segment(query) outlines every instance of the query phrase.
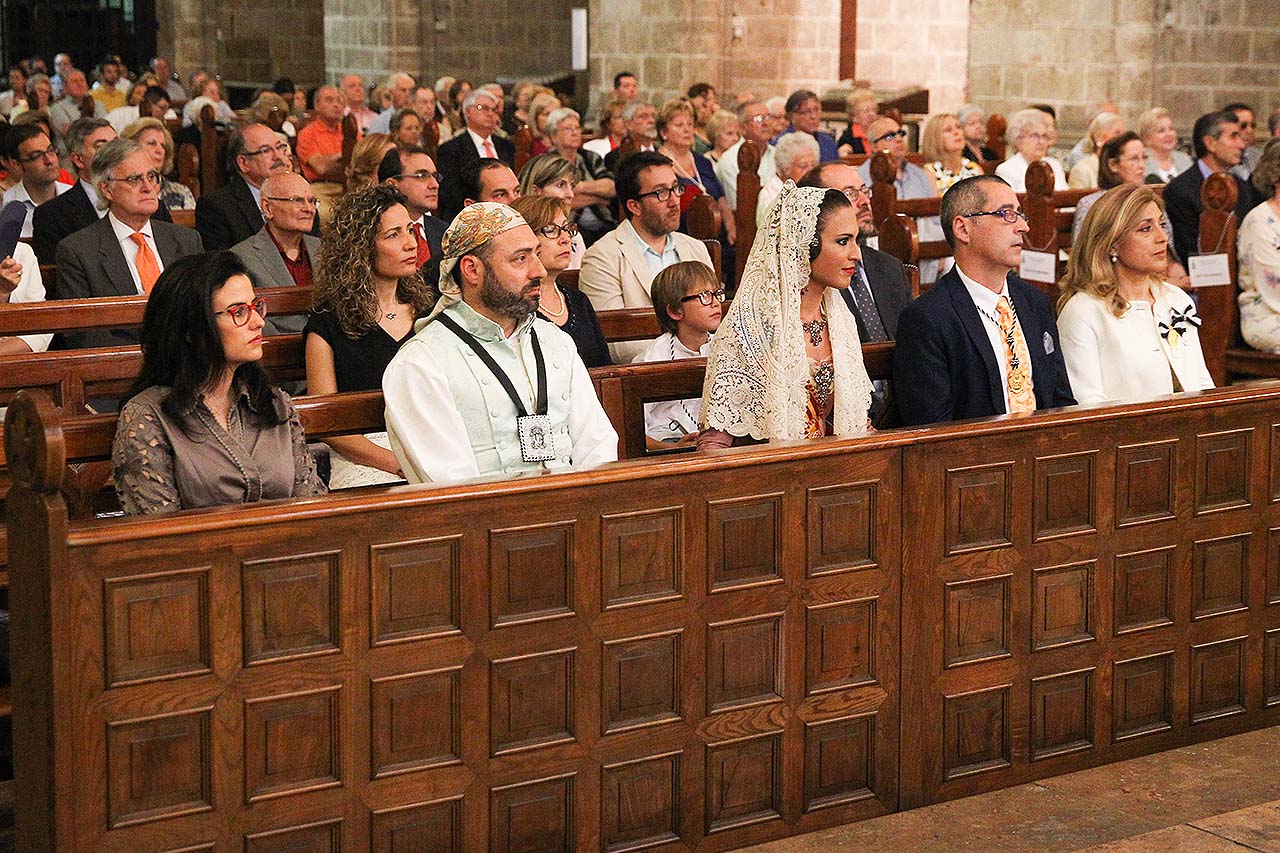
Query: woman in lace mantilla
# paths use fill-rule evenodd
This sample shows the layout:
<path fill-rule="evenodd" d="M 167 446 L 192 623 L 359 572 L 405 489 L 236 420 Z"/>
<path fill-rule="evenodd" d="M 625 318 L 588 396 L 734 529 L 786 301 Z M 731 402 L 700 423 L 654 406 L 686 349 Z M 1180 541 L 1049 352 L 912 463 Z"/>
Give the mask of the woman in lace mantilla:
<path fill-rule="evenodd" d="M 703 429 L 698 442 L 699 449 L 712 449 L 736 443 L 854 434 L 867 431 L 872 386 L 864 365 L 855 320 L 838 291 L 848 287 L 860 258 L 856 212 L 841 191 L 798 187 L 788 181 L 755 241 L 738 292 L 710 350 L 703 399 Z"/>

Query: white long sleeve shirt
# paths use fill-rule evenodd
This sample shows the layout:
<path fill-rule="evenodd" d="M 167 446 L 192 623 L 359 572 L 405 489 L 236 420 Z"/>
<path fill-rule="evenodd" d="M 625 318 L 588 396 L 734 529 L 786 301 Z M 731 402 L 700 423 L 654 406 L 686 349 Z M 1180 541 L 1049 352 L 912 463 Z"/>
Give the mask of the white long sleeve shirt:
<path fill-rule="evenodd" d="M 476 338 L 510 379 L 528 412 L 534 411 L 536 371 L 530 331 L 536 329 L 547 371 L 548 405 L 555 459 L 545 462 L 524 462 L 516 430 L 517 409 L 498 380 L 465 342 L 438 321 L 425 324 L 398 352 L 383 375 L 386 421 L 391 446 L 409 483 L 445 483 L 493 474 L 512 476 L 527 472 L 593 467 L 618 459 L 618 437 L 597 398 L 588 373 L 571 338 L 553 324 L 534 316 L 523 322 L 508 339 L 499 326 L 462 303 L 455 303 L 443 312 Z"/>

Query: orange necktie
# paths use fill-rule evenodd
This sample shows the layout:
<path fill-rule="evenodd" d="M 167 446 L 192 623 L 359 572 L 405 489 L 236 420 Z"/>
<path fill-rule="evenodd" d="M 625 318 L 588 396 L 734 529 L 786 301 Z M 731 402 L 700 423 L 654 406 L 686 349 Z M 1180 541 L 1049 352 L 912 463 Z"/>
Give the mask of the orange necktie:
<path fill-rule="evenodd" d="M 149 294 L 160 274 L 159 266 L 155 256 L 148 244 L 144 235 L 140 232 L 136 232 L 130 235 L 132 240 L 137 244 L 138 248 L 135 264 L 144 293 Z"/>
<path fill-rule="evenodd" d="M 431 258 L 431 252 L 429 242 L 425 239 L 420 222 L 413 222 L 411 228 L 417 243 L 417 264 L 419 268 L 423 267 Z"/>
<path fill-rule="evenodd" d="M 484 139 L 484 145 L 486 157 L 493 159 L 497 159 L 494 147 L 489 139 Z"/>
<path fill-rule="evenodd" d="M 1037 410 L 1031 375 L 1029 350 L 1020 326 L 1013 313 L 1010 301 L 1007 297 L 1001 296 L 997 304 L 997 312 L 1000 328 L 1006 343 L 1006 372 L 1009 396 L 1009 413 L 1031 412 Z"/>

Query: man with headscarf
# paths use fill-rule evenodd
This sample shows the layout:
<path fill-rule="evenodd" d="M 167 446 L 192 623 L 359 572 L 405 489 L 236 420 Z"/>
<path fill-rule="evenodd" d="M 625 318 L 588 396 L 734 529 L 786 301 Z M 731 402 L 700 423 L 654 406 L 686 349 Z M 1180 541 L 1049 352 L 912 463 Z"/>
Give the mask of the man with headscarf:
<path fill-rule="evenodd" d="M 536 317 L 543 267 L 537 257 L 538 240 L 522 217 L 506 205 L 480 201 L 463 209 L 443 236 L 439 286 L 441 297 L 431 315 L 417 323 L 415 336 L 403 345 L 382 376 L 390 444 L 409 483 L 450 482 L 480 476 L 592 467 L 617 459 L 618 438 L 602 408 L 571 338 L 551 323 Z"/>

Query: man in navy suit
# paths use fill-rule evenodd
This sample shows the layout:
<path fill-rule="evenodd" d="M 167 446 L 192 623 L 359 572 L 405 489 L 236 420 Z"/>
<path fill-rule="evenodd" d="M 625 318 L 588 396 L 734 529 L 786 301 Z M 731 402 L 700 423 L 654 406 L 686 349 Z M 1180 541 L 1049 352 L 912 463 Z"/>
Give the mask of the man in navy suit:
<path fill-rule="evenodd" d="M 1185 259 L 1201 254 L 1199 243 L 1199 218 L 1203 210 L 1201 193 L 1204 182 L 1212 173 L 1227 172 L 1240 165 L 1245 144 L 1237 115 L 1231 111 L 1208 113 L 1196 121 L 1193 131 L 1193 142 L 1197 159 L 1194 164 L 1169 182 L 1164 194 L 1167 213 L 1173 231 L 1174 247 L 1180 258 Z M 1238 193 L 1235 209 L 1237 223 L 1241 222 L 1249 211 L 1262 201 L 1251 184 L 1232 173 Z M 1217 251 L 1227 252 L 1227 247 L 1218 246 Z"/>
<path fill-rule="evenodd" d="M 500 122 L 501 103 L 494 94 L 484 89 L 475 89 L 468 95 L 463 104 L 463 113 L 466 129 L 438 147 L 437 164 L 443 176 L 439 193 L 439 215 L 444 222 L 449 223 L 465 205 L 460 180 L 463 170 L 470 164 L 483 158 L 496 159 L 513 167 L 515 151 L 513 143 L 494 134 Z"/>
<path fill-rule="evenodd" d="M 944 234 L 955 253 L 955 266 L 927 293 L 906 307 L 899 318 L 895 347 L 893 379 L 899 415 L 904 425 L 926 424 L 1075 404 L 1059 343 L 1058 331 L 1049 300 L 1040 290 L 1009 274 L 1020 265 L 1023 235 L 1029 230 L 1014 191 L 998 176 L 978 176 L 958 182 L 942 198 L 941 219 Z"/>

